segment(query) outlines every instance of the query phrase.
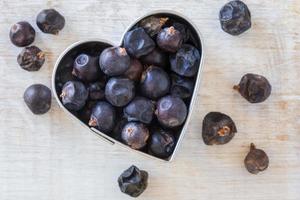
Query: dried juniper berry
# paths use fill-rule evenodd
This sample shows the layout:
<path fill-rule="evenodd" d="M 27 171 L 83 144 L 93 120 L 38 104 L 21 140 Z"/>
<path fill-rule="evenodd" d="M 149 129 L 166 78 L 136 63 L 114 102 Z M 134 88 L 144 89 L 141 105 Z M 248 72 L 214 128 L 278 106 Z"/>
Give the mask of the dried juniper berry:
<path fill-rule="evenodd" d="M 213 144 L 220 145 L 225 144 L 229 142 L 234 136 L 237 131 L 234 121 L 227 115 L 219 112 L 209 112 L 204 118 L 202 126 L 202 136 L 203 140 L 206 145 L 215 145 Z"/>
<path fill-rule="evenodd" d="M 139 81 L 142 73 L 143 71 L 143 67 L 139 60 L 135 59 L 131 59 L 130 65 L 128 70 L 124 73 L 124 76 L 133 81 Z"/>
<path fill-rule="evenodd" d="M 63 87 L 62 92 L 60 95 L 63 105 L 69 110 L 73 111 L 77 111 L 83 108 L 85 104 L 88 97 L 88 92 L 84 84 L 78 81 L 69 81 L 65 83 Z"/>
<path fill-rule="evenodd" d="M 163 29 L 158 33 L 156 41 L 158 46 L 163 50 L 169 52 L 174 53 L 182 46 L 183 40 L 181 33 L 172 26 L 171 27 L 167 27 Z"/>
<path fill-rule="evenodd" d="M 182 76 L 188 77 L 192 77 L 196 75 L 198 71 L 200 63 L 201 56 L 198 50 L 193 46 L 188 44 L 184 44 L 175 54 L 171 54 L 170 57 L 171 70 L 178 74 Z"/>
<path fill-rule="evenodd" d="M 113 105 L 119 107 L 125 106 L 127 104 L 134 98 L 135 94 L 135 87 L 133 81 L 130 80 L 126 78 L 110 78 L 106 85 L 105 90 L 105 96 L 108 101 Z"/>
<path fill-rule="evenodd" d="M 146 171 L 138 169 L 136 166 L 132 165 L 131 167 L 126 170 L 119 176 L 118 181 L 119 187 L 121 191 L 122 192 L 132 197 L 137 197 L 142 194 L 147 187 L 148 181 L 148 174 Z"/>
<path fill-rule="evenodd" d="M 179 98 L 185 99 L 190 98 L 193 94 L 194 85 L 194 81 L 188 78 L 182 77 L 175 74 L 171 74 L 171 87 L 170 92 L 172 96 L 181 97 Z"/>
<path fill-rule="evenodd" d="M 137 149 L 137 150 L 141 149 L 146 146 L 148 138 L 149 138 L 149 131 L 147 127 L 142 123 L 138 122 L 128 122 L 124 127 L 122 131 L 121 138 L 122 136 L 122 141 L 133 149 Z"/>
<path fill-rule="evenodd" d="M 151 52 L 155 47 L 155 43 L 145 31 L 143 28 L 136 28 L 126 33 L 124 37 L 124 46 L 129 54 L 134 57 L 138 58 Z"/>
<path fill-rule="evenodd" d="M 45 55 L 43 51 L 42 53 L 42 50 L 35 46 L 28 46 L 30 47 L 25 47 L 20 53 L 17 58 L 17 61 L 21 68 L 28 71 L 37 71 L 41 68 L 45 61 Z"/>
<path fill-rule="evenodd" d="M 182 24 L 183 23 L 174 22 L 172 25 L 173 27 L 181 33 L 183 40 L 183 42 L 187 42 L 189 39 L 190 34 L 190 30 L 188 29 L 186 25 Z"/>
<path fill-rule="evenodd" d="M 140 58 L 142 63 L 146 65 L 151 65 L 158 66 L 164 68 L 168 67 L 169 65 L 169 57 L 167 53 L 165 52 L 164 52 L 158 48 L 156 48 L 148 54 Z"/>
<path fill-rule="evenodd" d="M 164 127 L 171 128 L 177 127 L 183 124 L 187 116 L 187 108 L 184 102 L 178 97 L 168 96 L 166 96 L 162 98 L 157 102 L 157 109 L 155 113 L 160 124 L 164 126 Z"/>
<path fill-rule="evenodd" d="M 168 18 L 167 17 L 163 18 L 155 17 L 156 16 L 151 16 L 142 20 L 139 24 L 139 26 L 143 28 L 146 32 L 147 33 L 152 37 L 158 33 L 162 28 L 162 27 L 168 20 Z"/>
<path fill-rule="evenodd" d="M 113 129 L 115 125 L 116 117 L 116 112 L 112 105 L 104 101 L 100 101 L 93 107 L 92 111 L 88 125 L 92 127 L 95 127 L 102 132 L 107 134 L 111 132 Z"/>
<path fill-rule="evenodd" d="M 264 101 L 270 96 L 272 88 L 268 80 L 264 77 L 260 75 L 248 73 L 243 76 L 240 81 L 239 85 L 234 86 L 234 89 L 238 91 L 248 102 L 253 103 L 260 103 Z"/>
<path fill-rule="evenodd" d="M 219 18 L 221 25 L 222 29 L 226 32 L 232 35 L 239 35 L 251 28 L 251 15 L 249 10 L 246 4 L 241 1 L 237 0 L 235 0 L 229 2 L 222 7 L 219 14 Z"/>
<path fill-rule="evenodd" d="M 250 151 L 245 158 L 244 162 L 245 166 L 248 171 L 249 172 L 253 174 L 257 174 L 267 169 L 269 164 L 269 159 L 267 155 L 264 151 L 260 149 L 256 149 L 255 145 L 252 142 L 250 146 Z"/>
<path fill-rule="evenodd" d="M 100 66 L 102 71 L 106 74 L 110 76 L 117 76 L 122 74 L 128 70 L 130 66 L 130 58 L 125 48 L 117 47 L 108 47 L 101 53 L 99 61 Z"/>
<path fill-rule="evenodd" d="M 64 27 L 65 25 L 65 19 L 59 12 L 54 9 L 43 9 L 37 16 L 36 21 L 37 25 L 41 31 L 45 33 L 57 35 Z"/>
<path fill-rule="evenodd" d="M 168 158 L 173 152 L 176 145 L 176 141 L 174 135 L 169 131 L 167 131 L 161 128 L 153 128 L 155 129 L 151 130 L 151 135 L 149 141 L 149 152 L 155 156 L 159 157 L 160 158 Z"/>
<path fill-rule="evenodd" d="M 10 30 L 9 36 L 12 43 L 16 46 L 20 47 L 24 47 L 29 45 L 32 44 L 35 38 L 35 31 L 34 29 L 28 22 L 24 21 L 20 21 L 12 26 Z"/>
<path fill-rule="evenodd" d="M 155 107 L 154 103 L 150 100 L 146 98 L 142 97 L 135 97 L 124 109 L 124 114 L 128 121 L 137 121 L 142 122 L 147 124 L 151 123 L 155 109 Z"/>
<path fill-rule="evenodd" d="M 24 100 L 29 109 L 33 112 L 32 113 L 39 115 L 39 114 L 43 114 L 47 112 L 48 112 L 51 107 L 51 91 L 47 86 L 40 84 L 36 84 L 29 86 L 25 91 L 23 97 Z"/>
<path fill-rule="evenodd" d="M 117 118 L 115 126 L 111 134 L 111 136 L 115 139 L 119 141 L 122 141 L 121 134 L 122 136 L 122 131 L 124 127 L 128 122 L 126 118 L 117 114 Z"/>
<path fill-rule="evenodd" d="M 154 66 L 151 66 L 145 70 L 142 75 L 140 85 L 140 90 L 143 95 L 153 100 L 157 99 L 165 95 L 169 92 L 170 86 L 170 80 L 168 75 L 162 68 Z"/>
<path fill-rule="evenodd" d="M 78 112 L 78 116 L 81 121 L 88 125 L 88 121 L 89 122 L 92 111 L 92 110 L 96 104 L 98 102 L 96 101 L 87 101 L 85 106 L 79 111 Z"/>
<path fill-rule="evenodd" d="M 89 84 L 88 89 L 89 95 L 89 99 L 94 100 L 101 100 L 105 98 L 105 82 L 103 81 L 96 81 L 98 82 L 91 83 Z"/>
<path fill-rule="evenodd" d="M 101 73 L 98 61 L 98 57 L 94 57 L 84 53 L 79 55 L 75 58 L 75 60 L 73 65 L 73 69 L 72 74 L 78 78 L 79 79 L 85 82 L 91 82 L 95 81 L 100 78 Z"/>

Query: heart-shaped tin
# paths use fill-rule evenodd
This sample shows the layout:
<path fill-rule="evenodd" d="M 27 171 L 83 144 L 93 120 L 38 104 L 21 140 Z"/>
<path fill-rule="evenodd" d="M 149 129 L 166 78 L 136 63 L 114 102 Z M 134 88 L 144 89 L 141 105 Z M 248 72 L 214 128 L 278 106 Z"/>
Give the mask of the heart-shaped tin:
<path fill-rule="evenodd" d="M 108 142 L 112 144 L 118 144 L 123 147 L 132 151 L 133 150 L 142 154 L 149 157 L 164 161 L 172 161 L 178 149 L 180 143 L 186 131 L 189 122 L 191 117 L 191 112 L 195 104 L 195 101 L 199 87 L 200 83 L 200 79 L 204 55 L 202 38 L 200 32 L 192 22 L 184 16 L 179 13 L 172 11 L 163 10 L 159 10 L 147 14 L 139 18 L 133 23 L 129 27 L 124 33 L 121 40 L 120 45 L 123 45 L 123 40 L 126 33 L 137 26 L 140 21 L 150 16 L 167 17 L 175 20 L 183 24 L 187 25 L 192 34 L 192 42 L 196 48 L 200 51 L 201 55 L 201 59 L 199 65 L 198 73 L 195 77 L 195 84 L 193 94 L 189 103 L 188 110 L 188 114 L 185 122 L 178 134 L 177 141 L 175 148 L 171 156 L 166 159 L 160 159 L 145 152 L 137 150 L 132 149 L 128 146 L 110 136 L 105 134 L 101 132 L 95 128 L 89 126 L 78 118 L 76 113 L 68 110 L 63 105 L 59 96 L 61 92 L 62 88 L 62 84 L 75 78 L 72 75 L 72 68 L 75 57 L 77 56 L 79 52 L 84 52 L 88 53 L 92 55 L 99 56 L 103 49 L 115 45 L 108 41 L 103 39 L 91 40 L 80 41 L 75 43 L 71 45 L 65 50 L 61 54 L 57 60 L 54 67 L 52 78 L 52 86 L 54 95 L 60 107 L 72 117 L 75 121 L 80 123 L 101 138 Z"/>

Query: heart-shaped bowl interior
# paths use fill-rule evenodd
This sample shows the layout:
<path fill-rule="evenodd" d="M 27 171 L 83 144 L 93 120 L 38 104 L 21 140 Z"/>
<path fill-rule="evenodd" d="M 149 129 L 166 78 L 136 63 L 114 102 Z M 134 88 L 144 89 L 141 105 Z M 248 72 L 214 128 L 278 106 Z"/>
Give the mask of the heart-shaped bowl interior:
<path fill-rule="evenodd" d="M 164 26 L 171 26 L 173 22 L 184 24 L 189 32 L 189 39 L 185 42 L 192 45 L 197 48 L 200 53 L 201 57 L 199 64 L 199 68 L 196 76 L 193 77 L 194 84 L 194 88 L 192 97 L 185 101 L 188 109 L 188 114 L 184 124 L 178 128 L 172 130 L 175 132 L 176 144 L 173 153 L 167 158 L 163 159 L 153 156 L 147 149 L 139 150 L 135 150 L 124 144 L 121 141 L 120 137 L 114 134 L 106 134 L 92 127 L 88 126 L 87 120 L 84 111 L 82 118 L 82 113 L 74 112 L 69 110 L 64 106 L 60 97 L 63 86 L 67 81 L 74 80 L 79 80 L 72 75 L 73 65 L 76 56 L 82 53 L 86 53 L 92 56 L 99 56 L 104 49 L 115 45 L 105 40 L 90 40 L 77 42 L 68 47 L 59 57 L 55 65 L 52 77 L 52 86 L 54 95 L 60 107 L 70 115 L 77 122 L 81 124 L 106 141 L 112 144 L 118 144 L 123 147 L 132 151 L 135 151 L 149 157 L 164 161 L 172 161 L 184 135 L 191 116 L 191 112 L 194 106 L 198 90 L 200 83 L 200 79 L 204 54 L 203 53 L 203 46 L 200 33 L 194 24 L 188 19 L 180 14 L 173 11 L 155 11 L 141 17 L 131 24 L 122 37 L 120 44 L 123 46 L 123 40 L 126 33 L 131 30 L 139 26 L 139 24 L 142 20 L 151 16 L 168 18 L 169 19 Z M 167 73 L 171 73 L 169 70 Z"/>

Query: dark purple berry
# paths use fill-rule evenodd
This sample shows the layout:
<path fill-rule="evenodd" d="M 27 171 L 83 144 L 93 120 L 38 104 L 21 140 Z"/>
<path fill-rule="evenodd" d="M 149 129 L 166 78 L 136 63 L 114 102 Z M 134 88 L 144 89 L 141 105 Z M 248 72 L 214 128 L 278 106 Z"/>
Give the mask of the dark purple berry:
<path fill-rule="evenodd" d="M 35 31 L 33 27 L 27 22 L 26 21 L 22 21 L 15 24 L 11 27 L 9 35 L 11 42 L 15 45 L 19 47 L 24 47 L 29 45 L 32 44 L 35 38 Z"/>
<path fill-rule="evenodd" d="M 151 65 L 158 66 L 164 68 L 168 67 L 169 65 L 169 57 L 167 53 L 165 52 L 164 52 L 158 48 L 156 48 L 148 54 L 140 58 L 142 63 L 147 65 Z"/>
<path fill-rule="evenodd" d="M 251 142 L 250 151 L 245 158 L 244 162 L 245 166 L 249 173 L 256 174 L 263 171 L 267 169 L 269 165 L 269 159 L 267 155 L 264 151 L 260 149 L 256 149 L 255 145 L 252 143 Z"/>
<path fill-rule="evenodd" d="M 142 20 L 139 24 L 139 26 L 143 28 L 146 32 L 147 33 L 152 37 L 157 34 L 168 20 L 168 18 L 160 18 L 152 16 L 151 16 Z"/>
<path fill-rule="evenodd" d="M 137 197 L 142 194 L 147 187 L 148 181 L 148 174 L 146 171 L 140 170 L 135 166 L 133 164 L 131 167 L 126 170 L 119 176 L 118 180 L 118 184 L 121 191 L 122 192 L 132 197 Z"/>
<path fill-rule="evenodd" d="M 168 96 L 161 98 L 157 103 L 157 109 L 155 113 L 156 113 L 157 118 L 161 125 L 165 127 L 172 128 L 177 127 L 183 124 L 187 116 L 187 108 L 184 102 L 179 98 L 177 97 Z"/>
<path fill-rule="evenodd" d="M 43 9 L 37 16 L 36 21 L 37 25 L 41 31 L 45 33 L 57 35 L 64 27 L 65 25 L 65 19 L 59 12 L 54 9 Z"/>
<path fill-rule="evenodd" d="M 106 85 L 105 90 L 105 96 L 108 101 L 113 105 L 119 107 L 125 106 L 127 104 L 134 98 L 135 92 L 135 87 L 133 81 L 130 80 L 126 78 L 110 78 Z"/>
<path fill-rule="evenodd" d="M 181 46 L 183 42 L 183 39 L 181 33 L 172 26 L 163 29 L 158 33 L 156 41 L 157 41 L 157 45 L 163 50 L 168 52 L 175 53 Z"/>
<path fill-rule="evenodd" d="M 172 155 L 173 152 L 176 145 L 176 141 L 174 136 L 173 133 L 171 133 L 160 128 L 155 128 L 157 129 L 152 130 L 151 135 L 149 141 L 149 150 L 151 154 L 160 158 L 167 158 Z"/>
<path fill-rule="evenodd" d="M 98 57 L 93 57 L 89 55 L 85 54 L 81 54 L 76 57 L 76 58 L 73 65 L 73 69 L 72 74 L 81 80 L 85 82 L 91 82 L 95 81 L 100 78 L 101 73 L 98 61 Z"/>
<path fill-rule="evenodd" d="M 137 121 L 142 122 L 147 124 L 151 123 L 155 109 L 155 107 L 154 103 L 150 100 L 146 98 L 142 97 L 137 97 L 131 101 L 124 109 L 124 114 L 128 121 Z"/>
<path fill-rule="evenodd" d="M 219 112 L 209 112 L 204 118 L 202 126 L 202 134 L 203 140 L 206 145 L 215 145 L 213 144 L 220 145 L 225 144 L 229 142 L 234 136 L 237 131 L 234 121 L 227 115 Z"/>
<path fill-rule="evenodd" d="M 144 71 L 141 78 L 140 86 L 140 90 L 143 95 L 149 98 L 154 100 L 159 98 L 165 95 L 169 92 L 170 86 L 170 80 L 168 75 L 163 69 L 159 67 L 151 66 Z"/>
<path fill-rule="evenodd" d="M 172 96 L 181 97 L 179 98 L 185 99 L 190 98 L 193 94 L 194 85 L 194 81 L 190 79 L 176 75 L 177 74 L 172 74 L 171 77 L 172 82 L 170 92 Z"/>
<path fill-rule="evenodd" d="M 124 37 L 124 46 L 129 54 L 134 57 L 138 58 L 151 52 L 155 47 L 155 43 L 145 31 L 143 28 L 136 28 L 126 33 Z"/>
<path fill-rule="evenodd" d="M 122 140 L 121 135 L 122 135 L 122 131 L 124 127 L 128 122 L 127 119 L 122 116 L 117 116 L 116 124 L 111 134 L 112 137 L 117 140 L 120 141 Z"/>
<path fill-rule="evenodd" d="M 29 109 L 35 114 L 43 114 L 47 112 L 48 112 L 51 107 L 51 90 L 47 87 L 41 84 L 36 84 L 29 86 L 25 91 L 23 97 L 24 100 Z"/>
<path fill-rule="evenodd" d="M 189 40 L 190 32 L 190 31 L 187 27 L 187 26 L 181 23 L 175 22 L 172 26 L 181 33 L 183 40 L 183 42 L 187 42 Z"/>
<path fill-rule="evenodd" d="M 89 97 L 89 99 L 94 100 L 101 100 L 105 98 L 105 82 L 103 81 L 97 81 L 99 82 L 90 83 L 88 87 Z"/>
<path fill-rule="evenodd" d="M 104 133 L 108 134 L 109 133 L 112 131 L 115 125 L 116 117 L 116 112 L 112 105 L 104 101 L 100 101 L 93 107 L 90 119 L 88 125 L 92 127 L 97 127 L 97 129 Z"/>
<path fill-rule="evenodd" d="M 263 76 L 255 74 L 247 73 L 249 74 L 246 74 L 242 77 L 240 82 L 239 85 L 234 86 L 234 89 L 238 91 L 248 102 L 253 103 L 260 103 L 264 101 L 270 96 L 272 88 L 268 80 Z"/>
<path fill-rule="evenodd" d="M 182 76 L 191 77 L 195 76 L 197 73 L 199 68 L 201 56 L 199 52 L 196 48 L 191 45 L 187 44 L 185 44 L 176 52 L 178 53 L 170 55 L 170 58 L 171 70 Z"/>
<path fill-rule="evenodd" d="M 124 73 L 124 76 L 133 81 L 139 81 L 142 73 L 143 71 L 143 67 L 139 60 L 135 59 L 131 59 L 130 66 L 128 70 Z"/>
<path fill-rule="evenodd" d="M 45 61 L 45 55 L 43 51 L 42 53 L 42 50 L 35 46 L 31 46 L 29 47 L 25 47 L 18 56 L 17 59 L 18 64 L 20 65 L 22 69 L 29 71 L 37 71 L 41 68 Z"/>
<path fill-rule="evenodd" d="M 81 121 L 88 125 L 88 121 L 89 122 L 93 107 L 95 106 L 97 102 L 95 101 L 88 101 L 84 107 L 79 111 L 78 112 L 78 116 Z"/>
<path fill-rule="evenodd" d="M 125 48 L 117 47 L 108 47 L 102 52 L 100 56 L 99 63 L 101 68 L 104 73 L 110 76 L 117 76 L 122 74 L 128 70 L 130 66 L 130 58 L 128 54 L 127 53 Z"/>
<path fill-rule="evenodd" d="M 124 127 L 122 131 L 122 138 L 123 142 L 129 146 L 133 149 L 141 149 L 146 146 L 148 138 L 149 138 L 149 131 L 147 127 L 143 124 L 138 122 L 128 122 Z"/>
<path fill-rule="evenodd" d="M 85 104 L 88 97 L 88 92 L 84 84 L 78 81 L 69 81 L 64 84 L 61 95 L 59 96 L 62 98 L 62 102 L 63 104 L 68 110 L 77 111 L 83 108 Z"/>

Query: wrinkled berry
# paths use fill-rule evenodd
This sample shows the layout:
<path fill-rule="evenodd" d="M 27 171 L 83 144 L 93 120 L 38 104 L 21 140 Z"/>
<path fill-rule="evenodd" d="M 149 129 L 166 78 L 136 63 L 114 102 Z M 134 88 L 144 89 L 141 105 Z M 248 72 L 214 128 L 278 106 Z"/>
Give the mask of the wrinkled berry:
<path fill-rule="evenodd" d="M 140 58 L 142 63 L 147 65 L 151 65 L 158 66 L 164 68 L 168 67 L 169 65 L 169 59 L 168 54 L 164 52 L 158 48 L 156 48 L 148 54 Z"/>
<path fill-rule="evenodd" d="M 130 66 L 130 58 L 128 54 L 127 53 L 125 48 L 117 47 L 108 47 L 102 52 L 100 56 L 99 63 L 101 68 L 104 73 L 110 76 L 117 76 L 122 74 L 128 70 Z"/>
<path fill-rule="evenodd" d="M 105 82 L 103 81 L 97 81 L 99 82 L 90 83 L 88 87 L 89 97 L 89 99 L 94 100 L 100 100 L 104 99 L 105 95 Z"/>
<path fill-rule="evenodd" d="M 141 78 L 140 86 L 140 90 L 143 95 L 149 98 L 154 100 L 161 97 L 165 95 L 169 92 L 170 86 L 170 80 L 168 75 L 163 69 L 159 67 L 151 66 L 144 71 Z"/>
<path fill-rule="evenodd" d="M 191 77 L 195 76 L 197 73 L 199 68 L 201 55 L 197 49 L 191 45 L 187 44 L 185 44 L 176 52 L 178 53 L 170 55 L 170 58 L 171 70 L 182 76 Z"/>
<path fill-rule="evenodd" d="M 65 19 L 59 12 L 54 9 L 43 9 L 37 16 L 36 21 L 37 25 L 42 32 L 56 35 L 57 34 L 64 28 L 65 24 Z"/>
<path fill-rule="evenodd" d="M 140 170 L 135 166 L 133 164 L 131 167 L 126 170 L 119 176 L 118 181 L 119 186 L 121 191 L 122 192 L 132 197 L 137 197 L 142 194 L 147 187 L 148 181 L 148 174 L 146 171 Z"/>
<path fill-rule="evenodd" d="M 255 145 L 252 143 L 250 146 L 250 151 L 245 158 L 244 162 L 245 166 L 248 171 L 249 172 L 253 174 L 257 174 L 267 169 L 269 164 L 269 159 L 267 155 L 264 151 L 260 149 L 256 149 Z"/>
<path fill-rule="evenodd" d="M 154 155 L 160 158 L 168 158 L 173 152 L 176 145 L 176 141 L 174 135 L 171 133 L 160 128 L 155 128 L 157 129 L 152 130 L 151 135 L 149 141 L 149 151 Z"/>
<path fill-rule="evenodd" d="M 172 80 L 170 92 L 172 96 L 174 96 L 179 97 L 183 99 L 190 98 L 193 94 L 194 85 L 194 81 L 190 79 L 179 76 L 175 74 L 172 74 L 171 76 L 171 80 Z"/>
<path fill-rule="evenodd" d="M 187 27 L 187 26 L 181 23 L 176 22 L 172 24 L 173 27 L 181 33 L 183 40 L 183 42 L 187 42 L 189 40 L 190 32 L 190 31 Z"/>
<path fill-rule="evenodd" d="M 121 138 L 122 136 L 122 141 L 133 149 L 141 149 L 146 146 L 148 138 L 149 138 L 149 131 L 147 127 L 143 124 L 138 122 L 129 122 L 123 127 Z"/>
<path fill-rule="evenodd" d="M 248 102 L 253 103 L 260 103 L 264 101 L 270 96 L 272 88 L 268 80 L 264 77 L 260 75 L 248 73 L 249 74 L 246 74 L 242 77 L 240 82 L 239 85 L 234 86 L 234 89 L 238 91 Z"/>
<path fill-rule="evenodd" d="M 155 47 L 155 43 L 145 31 L 143 28 L 136 28 L 126 33 L 124 37 L 124 46 L 129 54 L 134 57 L 138 58 L 151 52 Z"/>
<path fill-rule="evenodd" d="M 29 47 L 25 47 L 18 56 L 17 59 L 18 64 L 20 65 L 22 69 L 29 71 L 37 71 L 41 68 L 45 61 L 45 55 L 43 51 L 42 53 L 42 50 L 35 46 L 31 46 Z"/>
<path fill-rule="evenodd" d="M 183 38 L 180 32 L 177 30 L 172 26 L 163 29 L 158 33 L 156 41 L 158 46 L 163 50 L 168 52 L 175 53 L 181 46 L 183 42 Z"/>
<path fill-rule="evenodd" d="M 22 21 L 15 24 L 11 27 L 9 35 L 11 42 L 15 45 L 19 47 L 24 47 L 29 45 L 32 44 L 35 38 L 35 31 L 33 27 L 27 22 L 26 21 Z"/>
<path fill-rule="evenodd" d="M 97 129 L 104 133 L 108 134 L 109 133 L 113 130 L 115 124 L 116 118 L 116 112 L 114 108 L 108 103 L 104 101 L 100 101 L 93 107 L 90 119 L 88 125 L 92 127 L 97 127 Z"/>
<path fill-rule="evenodd" d="M 202 134 L 203 140 L 206 145 L 215 145 L 213 144 L 220 145 L 225 144 L 229 142 L 234 136 L 237 131 L 234 121 L 228 116 L 222 113 L 218 112 L 209 112 L 204 118 L 202 126 Z"/>
<path fill-rule="evenodd" d="M 168 21 L 168 18 L 162 18 L 151 16 L 142 20 L 139 24 L 139 26 L 143 28 L 146 32 L 147 33 L 152 37 L 158 33 L 161 29 L 164 24 Z"/>
<path fill-rule="evenodd" d="M 76 57 L 73 65 L 73 69 L 72 74 L 81 80 L 87 82 L 91 82 L 95 81 L 100 78 L 101 72 L 99 67 L 98 58 L 99 57 L 93 57 L 86 54 L 81 54 Z"/>
<path fill-rule="evenodd" d="M 143 67 L 139 60 L 135 59 L 131 59 L 130 65 L 128 70 L 124 73 L 124 76 L 133 81 L 139 81 L 142 73 L 143 71 Z"/>
<path fill-rule="evenodd" d="M 229 2 L 222 7 L 219 14 L 219 18 L 221 25 L 222 29 L 226 32 L 232 35 L 239 35 L 244 32 L 251 28 L 251 15 L 249 10 L 246 4 L 241 1 L 237 0 L 235 0 Z"/>
<path fill-rule="evenodd" d="M 161 98 L 157 103 L 157 109 L 155 113 L 160 124 L 166 127 L 171 128 L 179 126 L 183 124 L 187 116 L 187 108 L 184 102 L 179 98 L 177 97 L 168 96 Z"/>
<path fill-rule="evenodd" d="M 126 78 L 110 78 L 106 85 L 105 90 L 105 96 L 108 101 L 113 105 L 119 107 L 125 106 L 127 104 L 134 98 L 135 92 L 135 87 L 133 81 L 130 80 Z"/>
<path fill-rule="evenodd" d="M 85 104 L 88 97 L 88 92 L 84 84 L 78 81 L 69 81 L 64 84 L 61 95 L 59 96 L 62 98 L 62 102 L 63 104 L 68 110 L 77 111 L 83 108 Z"/>
<path fill-rule="evenodd" d="M 155 108 L 154 103 L 150 100 L 146 98 L 142 97 L 137 97 L 131 101 L 124 109 L 124 114 L 128 121 L 137 121 L 142 122 L 147 124 L 151 123 L 153 116 Z"/>
<path fill-rule="evenodd" d="M 23 97 L 24 100 L 29 109 L 35 114 L 43 114 L 47 112 L 48 112 L 51 107 L 51 90 L 47 87 L 41 84 L 36 84 L 29 86 L 25 91 Z"/>

